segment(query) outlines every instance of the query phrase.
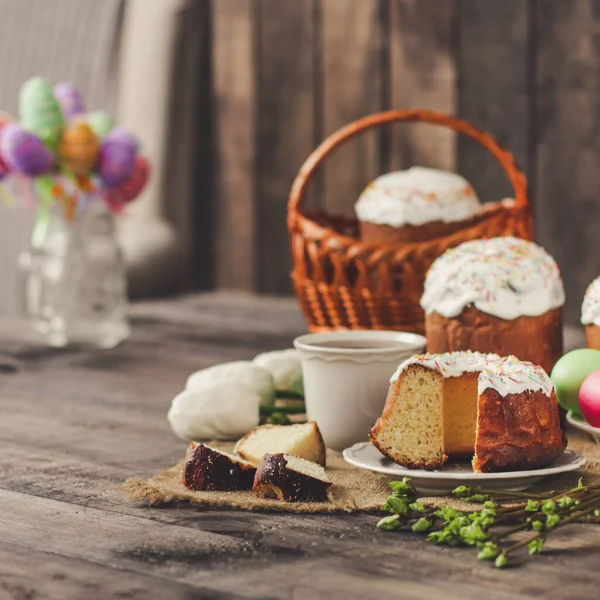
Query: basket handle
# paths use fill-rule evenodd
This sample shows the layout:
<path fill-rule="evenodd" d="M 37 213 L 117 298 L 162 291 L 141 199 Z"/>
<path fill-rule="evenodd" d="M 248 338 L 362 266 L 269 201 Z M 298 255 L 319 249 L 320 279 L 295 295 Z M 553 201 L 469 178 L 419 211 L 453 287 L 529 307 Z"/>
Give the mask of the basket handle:
<path fill-rule="evenodd" d="M 512 154 L 505 149 L 488 133 L 478 129 L 466 121 L 440 112 L 416 109 L 394 110 L 373 114 L 352 122 L 337 130 L 324 140 L 308 157 L 301 167 L 292 185 L 288 205 L 288 219 L 290 226 L 304 196 L 307 187 L 312 177 L 322 161 L 336 149 L 356 135 L 368 129 L 399 121 L 422 122 L 445 126 L 472 138 L 483 146 L 498 160 L 514 190 L 516 205 L 525 206 L 529 205 L 527 181 L 525 175 L 517 164 Z"/>

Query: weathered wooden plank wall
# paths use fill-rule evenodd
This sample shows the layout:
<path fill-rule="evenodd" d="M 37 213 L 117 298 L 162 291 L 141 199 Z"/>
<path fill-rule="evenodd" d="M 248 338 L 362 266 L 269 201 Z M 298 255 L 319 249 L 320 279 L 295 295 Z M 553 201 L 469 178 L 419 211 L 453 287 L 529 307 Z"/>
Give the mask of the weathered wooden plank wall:
<path fill-rule="evenodd" d="M 576 322 L 584 286 L 600 272 L 600 198 L 600 136 L 600 0 L 289 0 L 220 0 L 213 2 L 215 90 L 214 103 L 220 135 L 216 153 L 219 221 L 217 226 L 217 285 L 266 293 L 288 293 L 290 264 L 285 225 L 287 192 L 301 162 L 320 140 L 343 124 L 365 114 L 389 108 L 426 107 L 460 115 L 487 130 L 512 151 L 530 177 L 538 238 L 556 257 L 562 268 L 568 295 L 568 321 Z M 313 187 L 310 205 L 348 213 L 363 186 L 379 172 L 418 163 L 458 170 L 470 180 L 484 200 L 497 200 L 512 193 L 497 163 L 472 141 L 426 125 L 399 126 L 365 135 L 330 158 Z"/>
<path fill-rule="evenodd" d="M 584 286 L 599 273 L 600 185 L 600 124 L 600 0 L 293 0 L 212 0 L 209 29 L 203 15 L 196 24 L 199 36 L 208 36 L 212 47 L 210 68 L 200 65 L 199 85 L 212 88 L 212 101 L 199 106 L 203 145 L 197 152 L 202 192 L 197 203 L 196 285 L 270 293 L 290 293 L 290 262 L 285 221 L 287 192 L 301 162 L 321 140 L 345 122 L 378 110 L 418 106 L 461 115 L 490 132 L 514 153 L 530 179 L 539 241 L 555 255 L 563 271 L 568 297 L 568 320 L 576 322 Z M 7 67 L 0 95 L 1 105 L 12 109 L 22 77 L 36 71 L 53 79 L 69 77 L 78 81 L 93 105 L 110 105 L 116 95 L 108 70 L 118 49 L 118 25 L 122 0 L 61 0 L 51 11 L 44 0 L 29 0 L 38 10 L 23 9 L 20 0 L 1 0 L 5 9 L 0 38 L 0 64 Z M 362 187 L 379 172 L 418 163 L 458 170 L 470 179 L 484 200 L 495 200 L 510 194 L 510 188 L 496 163 L 471 141 L 428 125 L 400 125 L 366 134 L 344 147 L 326 163 L 313 185 L 307 203 L 313 207 L 349 213 Z M 3 243 L 0 264 L 4 273 L 13 273 L 19 248 L 26 244 L 27 216 L 2 210 L 0 232 Z M 16 305 L 16 297 L 6 293 L 0 296 L 0 313 Z M 83 22 L 98 24 L 83 35 Z M 65 37 L 59 43 L 53 38 L 60 29 Z"/>
<path fill-rule="evenodd" d="M 537 47 L 535 69 L 535 136 L 536 150 L 534 167 L 536 190 L 535 202 L 538 235 L 541 242 L 552 250 L 562 268 L 567 290 L 571 295 L 571 309 L 580 296 L 589 280 L 600 272 L 600 1 L 559 2 L 546 0 L 538 0 L 534 17 L 537 24 Z"/>
<path fill-rule="evenodd" d="M 388 94 L 383 109 L 417 107 L 438 110 L 452 114 L 456 113 L 457 91 L 457 69 L 455 54 L 458 5 L 455 0 L 444 1 L 430 0 L 393 0 L 384 4 L 388 11 L 389 70 L 387 76 Z M 453 131 L 424 124 L 398 125 L 391 130 L 391 145 L 385 163 L 389 169 L 405 168 L 413 164 L 423 164 L 453 170 L 456 164 L 455 137 Z M 368 183 L 363 181 L 361 187 Z"/>

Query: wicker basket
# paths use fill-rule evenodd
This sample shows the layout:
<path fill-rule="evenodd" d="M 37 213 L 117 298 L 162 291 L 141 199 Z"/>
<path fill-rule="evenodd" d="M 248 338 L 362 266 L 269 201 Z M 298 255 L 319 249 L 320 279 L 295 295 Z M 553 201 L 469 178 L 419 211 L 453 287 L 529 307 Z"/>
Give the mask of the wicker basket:
<path fill-rule="evenodd" d="M 446 250 L 468 240 L 505 235 L 511 235 L 532 240 L 533 225 L 525 177 L 510 153 L 504 149 L 488 134 L 457 118 L 431 111 L 419 110 L 399 110 L 374 114 L 349 124 L 334 133 L 320 144 L 303 164 L 292 186 L 288 208 L 288 221 L 294 266 L 292 276 L 297 296 L 311 332 L 345 329 L 390 329 L 422 333 L 424 329 L 424 315 L 419 303 L 426 273 L 432 262 Z M 483 205 L 473 225 L 449 236 L 436 238 L 425 242 L 396 245 L 367 244 L 358 240 L 358 222 L 354 219 L 330 215 L 323 212 L 301 213 L 301 203 L 308 185 L 319 166 L 336 148 L 363 131 L 398 121 L 420 121 L 451 128 L 476 140 L 498 160 L 514 189 L 515 198 Z"/>

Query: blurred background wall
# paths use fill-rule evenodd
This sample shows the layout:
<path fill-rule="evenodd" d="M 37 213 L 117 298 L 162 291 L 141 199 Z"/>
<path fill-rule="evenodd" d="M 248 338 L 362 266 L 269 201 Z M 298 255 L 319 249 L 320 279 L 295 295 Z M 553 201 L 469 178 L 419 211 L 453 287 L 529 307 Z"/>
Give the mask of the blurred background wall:
<path fill-rule="evenodd" d="M 529 177 L 538 240 L 558 259 L 567 287 L 569 321 L 576 322 L 584 288 L 600 271 L 600 0 L 0 0 L 0 68 L 5 80 L 0 89 L 0 105 L 14 112 L 19 84 L 32 73 L 46 75 L 55 81 L 69 79 L 82 86 L 93 107 L 107 106 L 123 116 L 150 149 L 158 180 L 131 213 L 126 237 L 135 291 L 144 295 L 187 288 L 228 288 L 263 293 L 290 293 L 290 262 L 285 221 L 287 193 L 301 163 L 323 138 L 342 125 L 365 114 L 390 108 L 423 107 L 457 114 L 488 131 L 513 152 Z M 349 214 L 362 188 L 378 173 L 416 163 L 457 170 L 470 180 L 483 200 L 497 200 L 512 193 L 499 167 L 474 143 L 428 125 L 400 125 L 366 135 L 343 148 L 324 165 L 307 205 Z M 16 262 L 16 248 L 26 237 L 26 225 L 15 226 L 17 214 L 0 212 L 1 264 L 6 273 Z M 8 305 L 9 285 L 0 295 L 0 309 Z M 152 236 L 147 225 L 153 219 L 163 223 Z"/>

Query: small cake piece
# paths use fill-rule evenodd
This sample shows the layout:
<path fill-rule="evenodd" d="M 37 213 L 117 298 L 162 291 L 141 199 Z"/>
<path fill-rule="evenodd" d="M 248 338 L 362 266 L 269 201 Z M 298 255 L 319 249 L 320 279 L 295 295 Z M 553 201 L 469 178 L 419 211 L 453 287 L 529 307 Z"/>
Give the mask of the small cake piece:
<path fill-rule="evenodd" d="M 226 491 L 239 490 L 251 490 L 256 470 L 255 466 L 249 462 L 201 443 L 197 444 L 192 442 L 187 449 L 185 466 L 183 473 L 183 485 L 192 490 L 222 490 Z"/>
<path fill-rule="evenodd" d="M 315 462 L 323 466 L 326 466 L 326 447 L 316 422 L 310 421 L 306 423 L 290 425 L 264 425 L 255 428 L 238 441 L 234 451 L 246 460 L 256 465 L 260 463 L 264 455 L 268 453 L 273 454 L 284 453 Z"/>
<path fill-rule="evenodd" d="M 471 185 L 461 175 L 436 169 L 420 167 L 412 167 L 407 170 L 388 173 L 377 178 L 367 186 L 360 196 L 355 208 L 360 225 L 361 239 L 366 242 L 382 243 L 387 244 L 419 242 L 451 234 L 473 224 L 480 207 L 480 203 Z"/>
<path fill-rule="evenodd" d="M 593 349 L 600 350 L 600 276 L 590 283 L 585 293 L 581 313 L 581 323 L 586 327 L 586 335 L 587 347 Z"/>
<path fill-rule="evenodd" d="M 254 480 L 252 491 L 256 496 L 266 498 L 275 498 L 288 502 L 314 502 L 327 501 L 328 497 L 327 492 L 331 484 L 322 466 L 310 461 L 283 453 L 265 455 L 258 466 Z"/>
<path fill-rule="evenodd" d="M 563 284 L 557 264 L 547 252 L 535 243 L 512 237 L 498 237 L 485 240 L 469 241 L 447 251 L 435 260 L 427 274 L 422 298 L 420 303 L 426 314 L 425 325 L 428 353 L 439 353 L 470 350 L 487 353 L 494 352 L 503 356 L 514 355 L 519 359 L 539 365 L 549 373 L 563 352 L 562 308 L 565 299 Z"/>
<path fill-rule="evenodd" d="M 472 457 L 473 471 L 478 472 L 495 472 L 534 469 L 547 465 L 563 453 L 567 441 L 561 428 L 554 385 L 542 368 L 515 358 L 475 352 L 454 352 L 456 353 L 416 355 L 401 364 L 393 377 L 383 413 L 369 434 L 371 441 L 385 456 L 406 467 L 421 469 L 437 469 L 450 458 Z"/>

